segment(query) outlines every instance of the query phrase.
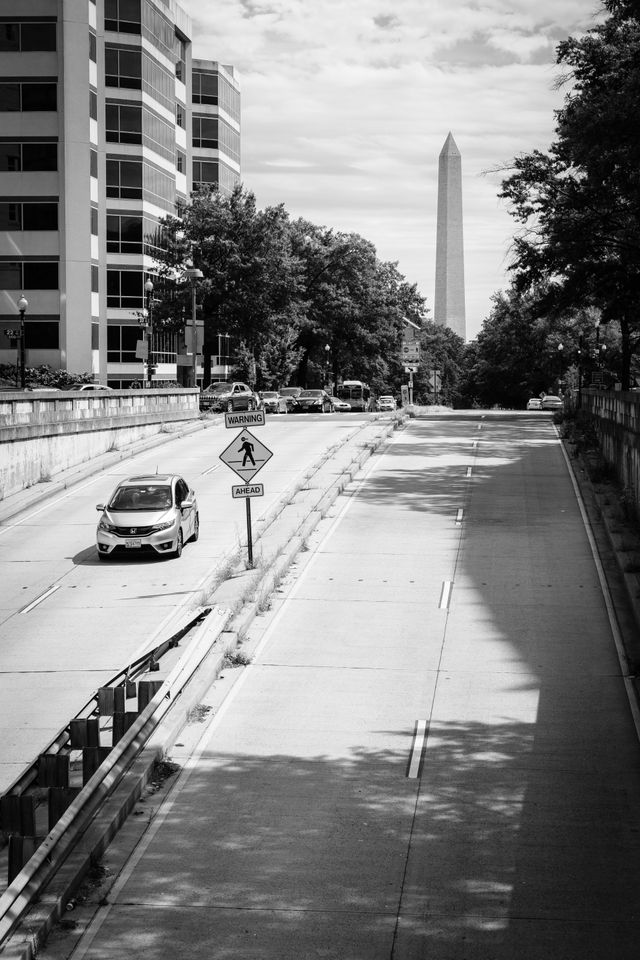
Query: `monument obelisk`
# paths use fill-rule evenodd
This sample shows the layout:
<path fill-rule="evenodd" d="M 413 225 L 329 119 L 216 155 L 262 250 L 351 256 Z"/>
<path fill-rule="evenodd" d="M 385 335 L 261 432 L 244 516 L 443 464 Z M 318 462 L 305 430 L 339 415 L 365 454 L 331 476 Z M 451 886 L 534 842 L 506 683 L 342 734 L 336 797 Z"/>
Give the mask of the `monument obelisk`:
<path fill-rule="evenodd" d="M 466 338 L 463 232 L 461 154 L 450 131 L 439 155 L 437 222 L 435 295 L 434 302 L 434 321 L 448 327 L 465 340 Z"/>

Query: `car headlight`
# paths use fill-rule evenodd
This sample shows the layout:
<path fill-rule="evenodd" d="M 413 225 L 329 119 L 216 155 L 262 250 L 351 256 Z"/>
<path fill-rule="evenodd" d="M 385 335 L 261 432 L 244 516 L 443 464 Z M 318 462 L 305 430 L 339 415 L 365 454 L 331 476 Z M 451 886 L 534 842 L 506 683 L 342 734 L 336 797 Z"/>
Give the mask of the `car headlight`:
<path fill-rule="evenodd" d="M 103 530 L 107 532 L 116 532 L 117 528 L 114 524 L 109 523 L 105 518 L 101 518 L 98 525 L 98 529 Z"/>
<path fill-rule="evenodd" d="M 160 532 L 160 531 L 168 529 L 174 525 L 174 520 L 170 520 L 157 524 L 153 525 L 150 529 L 150 533 Z"/>

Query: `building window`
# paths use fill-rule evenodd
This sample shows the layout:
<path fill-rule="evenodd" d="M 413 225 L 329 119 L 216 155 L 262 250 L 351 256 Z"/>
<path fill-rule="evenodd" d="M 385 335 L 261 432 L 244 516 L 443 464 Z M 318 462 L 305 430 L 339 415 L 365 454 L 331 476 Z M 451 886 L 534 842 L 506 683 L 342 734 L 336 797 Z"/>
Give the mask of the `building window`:
<path fill-rule="evenodd" d="M 176 106 L 176 125 L 184 129 L 186 128 L 185 113 L 185 108 L 181 104 L 177 103 Z"/>
<path fill-rule="evenodd" d="M 89 112 L 90 118 L 97 121 L 98 115 L 98 106 L 97 93 L 91 90 L 90 89 L 89 96 Z"/>
<path fill-rule="evenodd" d="M 141 0 L 105 0 L 105 30 L 123 33 L 141 34 Z"/>
<path fill-rule="evenodd" d="M 46 231 L 58 229 L 58 203 L 20 202 L 0 203 L 0 229 L 11 230 L 39 230 Z"/>
<path fill-rule="evenodd" d="M 176 78 L 185 84 L 186 72 L 186 51 L 187 45 L 185 41 L 176 35 L 176 56 L 177 56 L 175 72 Z"/>
<path fill-rule="evenodd" d="M 90 176 L 97 179 L 98 175 L 98 154 L 96 150 L 90 148 Z"/>
<path fill-rule="evenodd" d="M 90 231 L 92 236 L 98 236 L 99 230 L 98 228 L 99 224 L 98 209 L 92 206 L 90 209 Z"/>
<path fill-rule="evenodd" d="M 142 89 L 142 51 L 105 45 L 105 82 L 107 86 L 131 89 Z"/>
<path fill-rule="evenodd" d="M 192 77 L 192 102 L 200 104 L 206 104 L 217 105 L 218 101 L 218 78 L 217 74 L 205 73 L 194 71 Z"/>
<path fill-rule="evenodd" d="M 107 160 L 106 167 L 107 173 L 107 182 L 106 193 L 108 197 L 131 199 L 142 199 L 142 161 Z"/>
<path fill-rule="evenodd" d="M 17 82 L 10 83 L 0 83 L 0 112 L 10 112 L 57 111 L 57 83 Z"/>
<path fill-rule="evenodd" d="M 91 346 L 92 350 L 99 350 L 100 340 L 100 327 L 99 323 L 92 322 L 91 327 Z"/>
<path fill-rule="evenodd" d="M 176 153 L 176 168 L 178 173 L 185 174 L 186 172 L 186 154 L 177 148 Z"/>
<path fill-rule="evenodd" d="M 18 172 L 53 171 L 57 170 L 57 159 L 58 147 L 56 142 L 38 142 L 18 143 L 0 142 L 0 172 Z"/>
<path fill-rule="evenodd" d="M 91 267 L 91 293 L 99 293 L 99 266 L 92 264 Z"/>
<path fill-rule="evenodd" d="M 142 143 L 142 107 L 138 105 L 130 105 L 121 103 L 107 102 L 105 109 L 105 116 L 106 138 L 107 142 L 127 143 L 138 144 Z"/>
<path fill-rule="evenodd" d="M 139 326 L 125 325 L 113 325 L 109 324 L 107 330 L 107 361 L 115 363 L 129 363 L 136 362 L 136 350 L 137 344 L 141 337 Z"/>
<path fill-rule="evenodd" d="M 54 261 L 0 261 L 0 289 L 31 290 L 41 290 L 58 289 L 58 263 Z"/>
<path fill-rule="evenodd" d="M 107 252 L 118 253 L 139 254 L 143 253 L 143 216 L 134 216 L 107 214 Z"/>
<path fill-rule="evenodd" d="M 90 31 L 89 34 L 89 60 L 93 62 L 93 63 L 97 63 L 97 39 L 95 34 Z"/>
<path fill-rule="evenodd" d="M 59 320 L 38 321 L 28 320 L 25 323 L 25 346 L 29 349 L 59 349 Z"/>
<path fill-rule="evenodd" d="M 142 309 L 144 305 L 144 271 L 129 271 L 113 269 L 107 269 L 107 306 L 111 308 L 134 309 Z"/>
<path fill-rule="evenodd" d="M 218 165 L 217 161 L 193 161 L 193 181 L 194 189 L 203 185 L 217 185 L 218 181 Z"/>
<path fill-rule="evenodd" d="M 56 51 L 56 21 L 29 21 L 27 22 L 0 22 L 0 52 Z"/>

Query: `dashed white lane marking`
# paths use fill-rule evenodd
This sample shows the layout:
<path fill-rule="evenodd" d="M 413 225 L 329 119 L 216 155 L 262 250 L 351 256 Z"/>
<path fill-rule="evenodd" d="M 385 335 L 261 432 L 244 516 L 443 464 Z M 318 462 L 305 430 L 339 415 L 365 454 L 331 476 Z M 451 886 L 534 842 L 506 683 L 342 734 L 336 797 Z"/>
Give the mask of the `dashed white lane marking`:
<path fill-rule="evenodd" d="M 419 777 L 424 751 L 426 745 L 427 723 L 426 719 L 421 719 L 416 722 L 410 759 L 407 775 L 408 779 L 415 779 Z"/>
<path fill-rule="evenodd" d="M 450 601 L 453 584 L 453 581 L 444 581 L 442 587 L 439 604 L 439 609 L 447 609 L 448 611 Z"/>
<path fill-rule="evenodd" d="M 466 470 L 466 477 L 469 478 L 472 476 L 472 467 L 470 466 L 468 466 Z"/>
<path fill-rule="evenodd" d="M 20 614 L 25 614 L 31 611 L 35 607 L 45 600 L 60 588 L 60 583 L 51 587 L 41 595 L 20 611 L 19 610 Z"/>
<path fill-rule="evenodd" d="M 463 520 L 464 512 L 463 508 L 458 508 L 456 515 L 456 524 L 460 524 Z"/>

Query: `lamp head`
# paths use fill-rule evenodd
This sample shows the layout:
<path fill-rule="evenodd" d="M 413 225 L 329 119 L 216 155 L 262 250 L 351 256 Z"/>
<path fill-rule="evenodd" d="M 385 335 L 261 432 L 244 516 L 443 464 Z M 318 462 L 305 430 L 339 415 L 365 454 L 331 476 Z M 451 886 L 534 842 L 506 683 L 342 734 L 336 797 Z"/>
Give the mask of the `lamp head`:
<path fill-rule="evenodd" d="M 28 306 L 28 302 L 26 298 L 22 295 L 17 302 L 18 311 L 22 314 L 27 310 Z"/>

